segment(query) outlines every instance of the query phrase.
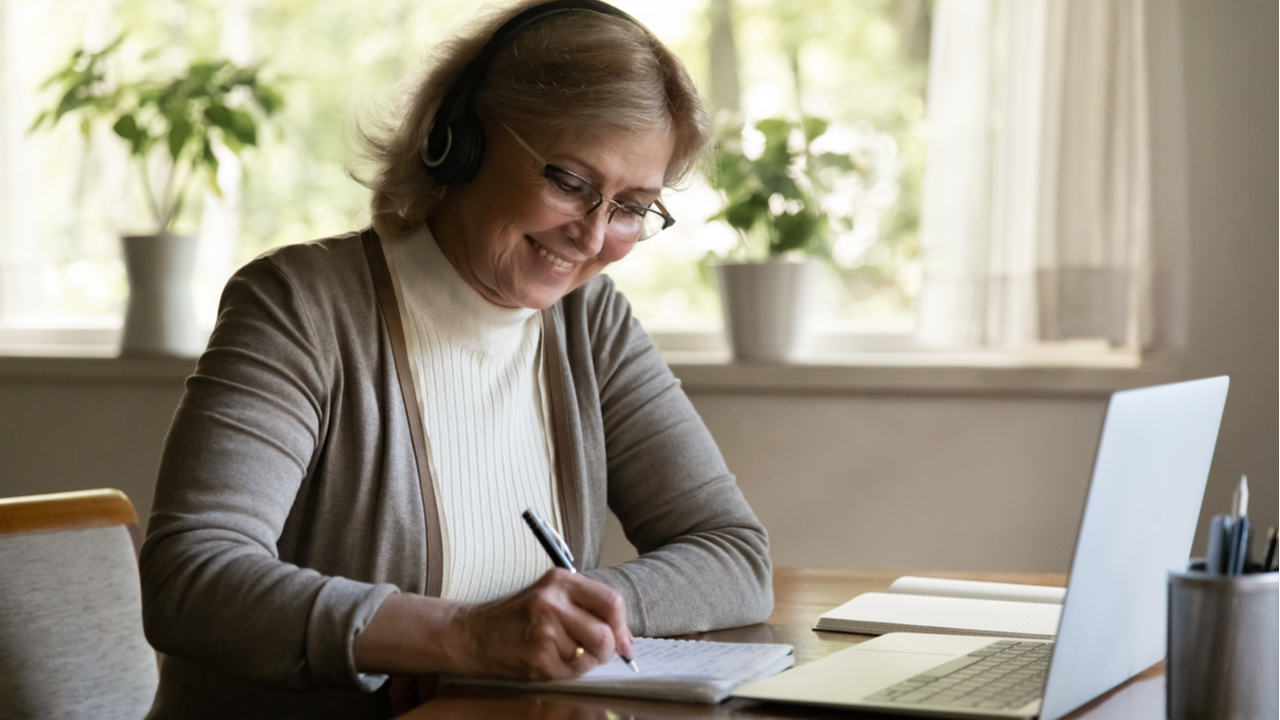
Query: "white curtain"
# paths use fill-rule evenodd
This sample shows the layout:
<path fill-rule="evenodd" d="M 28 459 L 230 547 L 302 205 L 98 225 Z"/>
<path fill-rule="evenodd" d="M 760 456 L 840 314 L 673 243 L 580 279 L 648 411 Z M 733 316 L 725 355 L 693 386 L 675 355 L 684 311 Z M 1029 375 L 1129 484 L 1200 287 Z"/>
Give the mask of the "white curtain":
<path fill-rule="evenodd" d="M 925 275 L 920 304 L 919 338 L 924 344 L 1014 349 L 1045 341 L 1100 337 L 1111 345 L 1151 350 L 1183 344 L 1186 321 L 1187 225 L 1185 211 L 1185 152 L 1176 5 L 1169 0 L 942 0 L 936 6 L 929 85 L 929 152 L 922 209 L 921 238 Z"/>
<path fill-rule="evenodd" d="M 6 315 L 30 312 L 34 306 L 33 298 L 37 297 L 39 257 L 37 248 L 29 241 L 30 225 L 23 226 L 21 208 L 31 207 L 33 200 L 30 184 L 24 177 L 27 164 L 22 139 L 31 117 L 29 105 L 20 101 L 18 93 L 19 79 L 17 54 L 11 51 L 17 31 L 12 3 L 0 0 L 0 325 Z"/>

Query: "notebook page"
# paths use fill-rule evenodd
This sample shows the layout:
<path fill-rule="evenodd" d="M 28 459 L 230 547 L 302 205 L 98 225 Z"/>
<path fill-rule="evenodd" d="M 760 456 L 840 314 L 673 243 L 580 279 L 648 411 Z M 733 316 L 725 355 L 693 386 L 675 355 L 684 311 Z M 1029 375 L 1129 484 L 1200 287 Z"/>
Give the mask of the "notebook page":
<path fill-rule="evenodd" d="M 770 664 L 778 655 L 778 645 L 738 643 L 723 643 L 644 638 L 637 638 L 633 646 L 633 656 L 642 673 L 636 674 L 617 655 L 609 662 L 596 667 L 572 682 L 601 682 L 651 680 L 702 682 L 721 680 L 732 680 L 752 673 L 756 667 Z"/>
<path fill-rule="evenodd" d="M 1042 603 L 1021 603 L 975 599 L 876 593 L 865 593 L 820 617 L 816 629 L 873 634 L 892 632 L 914 632 L 985 635 L 1047 639 L 1055 636 L 1062 606 Z"/>
<path fill-rule="evenodd" d="M 485 685 L 543 692 L 558 691 L 692 702 L 714 703 L 724 699 L 731 690 L 750 681 L 776 673 L 794 664 L 793 646 L 780 644 L 757 644 L 637 638 L 633 647 L 634 659 L 642 671 L 636 674 L 616 656 L 608 662 L 577 678 L 544 682 L 528 682 L 447 676 L 441 679 L 447 685 Z"/>
<path fill-rule="evenodd" d="M 889 589 L 889 593 L 928 596 L 938 596 L 1039 603 L 1063 604 L 1066 592 L 1065 588 L 1030 585 L 905 576 L 894 581 Z"/>

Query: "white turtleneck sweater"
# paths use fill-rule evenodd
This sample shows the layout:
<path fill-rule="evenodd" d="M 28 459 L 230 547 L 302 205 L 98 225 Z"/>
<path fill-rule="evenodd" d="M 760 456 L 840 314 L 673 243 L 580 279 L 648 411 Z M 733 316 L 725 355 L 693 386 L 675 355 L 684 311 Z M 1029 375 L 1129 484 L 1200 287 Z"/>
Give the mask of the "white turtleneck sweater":
<path fill-rule="evenodd" d="M 541 313 L 528 308 L 510 309 L 493 305 L 466 283 L 442 253 L 427 227 L 409 238 L 382 239 L 402 316 L 411 368 L 422 419 L 443 544 L 443 598 L 477 602 L 493 599 L 531 584 L 553 565 L 520 516 L 527 507 L 535 507 L 559 533 L 562 527 L 541 348 L 542 332 Z"/>

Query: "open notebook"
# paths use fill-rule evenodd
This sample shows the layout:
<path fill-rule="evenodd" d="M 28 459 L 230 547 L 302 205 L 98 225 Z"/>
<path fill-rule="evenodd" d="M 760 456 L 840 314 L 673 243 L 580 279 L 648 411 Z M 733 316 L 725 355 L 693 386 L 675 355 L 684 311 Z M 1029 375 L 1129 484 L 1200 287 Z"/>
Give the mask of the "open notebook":
<path fill-rule="evenodd" d="M 1064 588 L 927 578 L 907 576 L 894 581 L 887 593 L 865 593 L 820 616 L 814 629 L 876 635 L 897 632 L 973 635 L 1049 640 L 1056 634 L 1065 596 Z"/>
<path fill-rule="evenodd" d="M 528 690 L 583 693 L 686 702 L 716 703 L 724 699 L 734 689 L 746 683 L 778 673 L 794 664 L 793 647 L 789 645 L 711 642 L 637 638 L 633 647 L 634 657 L 642 672 L 637 675 L 617 657 L 577 678 L 543 682 L 529 682 L 449 676 L 442 679 L 445 684 L 495 686 Z"/>

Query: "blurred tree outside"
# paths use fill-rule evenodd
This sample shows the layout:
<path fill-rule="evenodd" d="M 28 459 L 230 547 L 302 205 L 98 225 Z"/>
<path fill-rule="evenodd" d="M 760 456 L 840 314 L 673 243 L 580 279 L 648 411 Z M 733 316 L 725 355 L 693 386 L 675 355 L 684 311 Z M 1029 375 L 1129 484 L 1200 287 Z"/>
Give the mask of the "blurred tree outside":
<path fill-rule="evenodd" d="M 828 328 L 848 328 L 850 323 L 910 325 L 920 280 L 918 229 L 920 193 L 925 159 L 925 104 L 931 0 L 709 0 L 706 13 L 709 30 L 702 54 L 709 59 L 704 91 L 716 112 L 733 114 L 748 125 L 769 117 L 818 118 L 834 124 L 824 151 L 849 152 L 869 182 L 847 193 L 860 206 L 837 209 L 853 216 L 852 229 L 832 233 L 832 277 L 822 290 L 823 319 Z M 710 327 L 718 322 L 718 303 L 713 286 L 673 262 L 647 263 L 648 247 L 640 247 L 626 262 L 610 270 L 648 325 L 655 328 Z M 676 231 L 690 220 L 700 229 L 694 236 L 666 237 L 666 232 L 648 242 L 665 244 L 661 255 L 679 257 L 683 263 L 695 262 L 710 252 L 723 256 L 736 242 L 730 230 L 704 221 L 722 207 L 720 198 L 697 186 L 672 202 L 681 204 Z"/>
<path fill-rule="evenodd" d="M 238 191 L 232 194 L 238 241 L 226 249 L 225 265 L 205 281 L 211 302 L 229 271 L 271 247 L 347 232 L 368 222 L 368 192 L 346 174 L 356 157 L 353 123 L 387 115 L 414 81 L 433 46 L 477 8 L 447 0 L 387 0 L 374 4 L 348 0 L 7 0 L 2 51 L 16 78 L 3 92 L 23 129 L 48 102 L 37 87 L 78 46 L 93 50 L 125 32 L 132 48 L 165 48 L 152 62 L 179 68 L 199 57 L 227 56 L 240 64 L 259 63 L 285 97 L 279 132 L 265 132 L 245 158 Z M 924 157 L 924 97 L 930 1 L 920 0 L 621 0 L 616 3 L 646 24 L 685 60 L 698 83 L 719 108 L 737 102 L 744 118 L 813 116 L 847 127 L 849 136 L 893 160 L 888 209 L 875 228 L 835 240 L 840 279 L 828 303 L 833 319 L 900 318 L 909 315 L 915 292 L 918 200 Z M 121 186 L 133 181 L 125 168 L 124 151 L 101 136 L 86 144 L 73 127 L 38 138 L 15 135 L 11 122 L 0 161 L 30 173 L 29 188 L 17 188 L 13 205 L 31 214 L 21 246 L 7 221 L 0 230 L 0 261 L 32 262 L 39 302 L 0 304 L 0 314 L 17 307 L 48 315 L 107 316 L 119 313 L 126 289 L 115 236 L 145 216 L 145 208 L 121 202 Z M 646 242 L 609 270 L 648 327 L 713 327 L 719 322 L 718 298 L 704 276 L 704 256 L 735 241 L 731 230 L 705 221 L 721 209 L 719 195 L 699 181 L 666 194 L 678 225 Z M 197 232 L 202 200 L 195 196 L 177 226 L 178 232 Z M 127 78 L 142 61 L 125 54 L 112 71 Z"/>

